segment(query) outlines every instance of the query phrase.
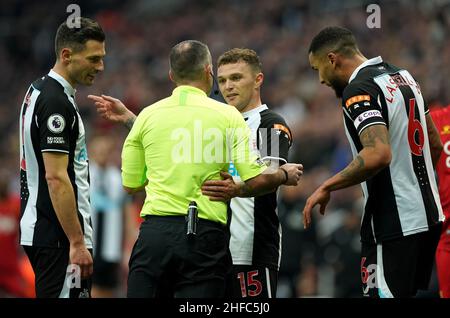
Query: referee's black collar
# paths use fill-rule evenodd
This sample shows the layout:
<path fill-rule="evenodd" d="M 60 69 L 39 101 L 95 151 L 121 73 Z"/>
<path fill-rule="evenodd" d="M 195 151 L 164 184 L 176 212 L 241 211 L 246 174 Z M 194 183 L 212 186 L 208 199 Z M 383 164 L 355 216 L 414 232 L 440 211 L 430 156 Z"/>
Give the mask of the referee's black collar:
<path fill-rule="evenodd" d="M 60 83 L 63 87 L 65 92 L 70 96 L 74 97 L 76 92 L 76 91 L 65 78 L 51 69 L 48 74 L 48 75 Z"/>

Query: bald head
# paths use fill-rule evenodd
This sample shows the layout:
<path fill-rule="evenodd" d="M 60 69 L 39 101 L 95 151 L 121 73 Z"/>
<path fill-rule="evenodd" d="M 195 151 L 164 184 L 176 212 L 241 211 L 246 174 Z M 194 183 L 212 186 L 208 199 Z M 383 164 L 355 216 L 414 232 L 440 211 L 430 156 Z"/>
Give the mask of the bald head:
<path fill-rule="evenodd" d="M 193 40 L 188 40 L 181 42 L 173 47 L 170 53 L 170 67 L 173 78 L 177 82 L 183 82 L 198 81 L 204 79 L 204 75 L 205 67 L 212 64 L 211 59 L 211 55 L 207 45 L 199 41 Z"/>

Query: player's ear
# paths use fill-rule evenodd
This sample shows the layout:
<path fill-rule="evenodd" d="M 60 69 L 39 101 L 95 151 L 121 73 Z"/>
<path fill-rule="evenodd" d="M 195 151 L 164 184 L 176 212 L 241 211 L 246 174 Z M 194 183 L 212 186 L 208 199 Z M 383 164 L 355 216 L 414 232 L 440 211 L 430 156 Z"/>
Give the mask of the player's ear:
<path fill-rule="evenodd" d="M 66 65 L 70 63 L 72 58 L 72 50 L 69 48 L 62 48 L 62 49 L 59 55 L 61 62 Z"/>
<path fill-rule="evenodd" d="M 264 74 L 260 72 L 261 73 L 257 73 L 255 79 L 255 88 L 259 88 L 263 83 L 264 78 Z"/>
<path fill-rule="evenodd" d="M 337 55 L 335 53 L 331 52 L 327 54 L 327 59 L 329 64 L 330 63 L 335 69 L 337 60 Z"/>

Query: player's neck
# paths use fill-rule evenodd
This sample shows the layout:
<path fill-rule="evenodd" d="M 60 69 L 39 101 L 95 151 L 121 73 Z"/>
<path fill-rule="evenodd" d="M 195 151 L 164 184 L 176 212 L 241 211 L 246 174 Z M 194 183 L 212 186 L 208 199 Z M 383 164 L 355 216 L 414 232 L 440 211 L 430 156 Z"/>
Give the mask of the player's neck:
<path fill-rule="evenodd" d="M 63 67 L 60 62 L 57 61 L 52 69 L 55 72 L 61 76 L 74 88 L 75 88 L 75 84 L 74 81 L 72 81 L 68 74 L 67 69 Z"/>
<path fill-rule="evenodd" d="M 362 64 L 366 61 L 367 61 L 367 58 L 361 54 L 357 54 L 352 58 L 347 60 L 347 63 L 345 75 L 347 83 L 348 83 L 349 80 L 354 71 Z"/>
<path fill-rule="evenodd" d="M 239 111 L 242 113 L 244 113 L 254 109 L 262 105 L 261 99 L 259 95 L 253 97 L 250 102 L 246 107 Z"/>

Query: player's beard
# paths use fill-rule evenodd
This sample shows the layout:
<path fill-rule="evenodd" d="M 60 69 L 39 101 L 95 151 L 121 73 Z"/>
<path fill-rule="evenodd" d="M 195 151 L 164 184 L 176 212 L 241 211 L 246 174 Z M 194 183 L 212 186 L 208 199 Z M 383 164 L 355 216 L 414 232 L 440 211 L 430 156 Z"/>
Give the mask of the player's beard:
<path fill-rule="evenodd" d="M 336 77 L 335 78 L 331 78 L 329 81 L 331 86 L 334 90 L 336 95 L 338 98 L 342 98 L 344 89 L 348 84 L 347 82 Z"/>

